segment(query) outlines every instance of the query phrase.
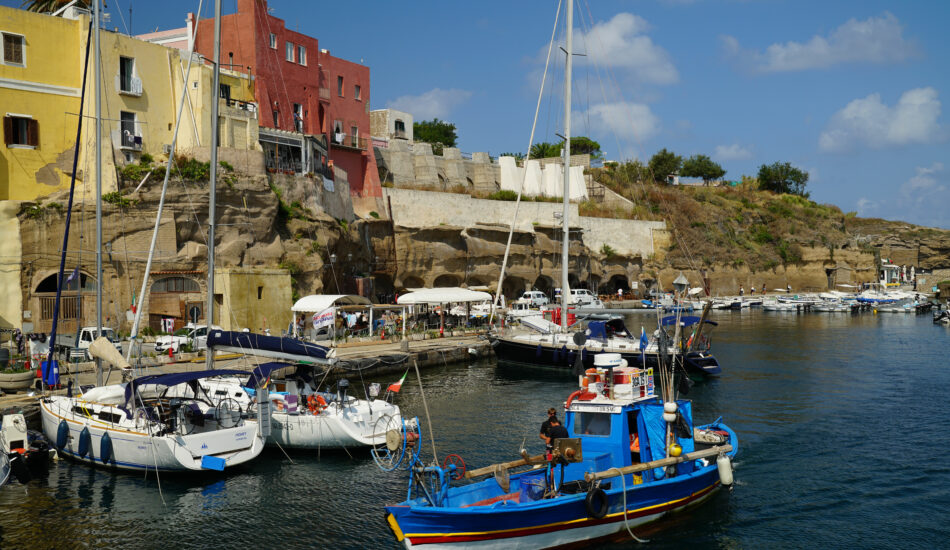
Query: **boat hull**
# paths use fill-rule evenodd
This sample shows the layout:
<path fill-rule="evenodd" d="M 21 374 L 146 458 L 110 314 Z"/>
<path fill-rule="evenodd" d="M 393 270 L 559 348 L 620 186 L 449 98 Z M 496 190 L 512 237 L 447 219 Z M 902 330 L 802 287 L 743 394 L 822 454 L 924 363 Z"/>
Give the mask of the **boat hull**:
<path fill-rule="evenodd" d="M 717 471 L 714 464 L 693 474 L 647 485 L 632 485 L 628 476 L 626 489 L 621 485 L 619 478 L 614 480 L 612 489 L 606 491 L 608 499 L 608 514 L 600 519 L 589 517 L 585 503 L 586 493 L 523 505 L 492 506 L 485 509 L 459 508 L 438 508 L 419 506 L 386 506 L 388 524 L 398 539 L 408 548 L 440 549 L 445 548 L 518 549 L 551 548 L 612 536 L 657 520 L 665 515 L 700 503 L 713 495 L 720 485 Z M 626 495 L 626 524 L 624 520 L 624 491 Z"/>
<path fill-rule="evenodd" d="M 386 428 L 401 425 L 401 418 L 398 407 L 391 404 L 380 402 L 371 405 L 362 400 L 358 406 L 346 407 L 342 412 L 324 411 L 317 415 L 307 414 L 290 414 L 279 412 L 272 412 L 272 424 L 271 433 L 267 440 L 267 445 L 278 445 L 284 448 L 306 449 L 358 447 L 377 445 L 385 442 Z M 380 426 L 380 432 L 376 432 L 376 425 Z"/>
<path fill-rule="evenodd" d="M 65 420 L 68 430 L 68 436 L 64 446 L 56 449 L 60 455 L 74 460 L 104 468 L 134 471 L 182 472 L 203 470 L 203 457 L 210 456 L 223 460 L 225 467 L 235 466 L 256 458 L 264 448 L 256 422 L 247 422 L 240 426 L 187 435 L 171 434 L 150 436 L 146 431 L 138 431 L 132 427 L 112 426 L 92 418 L 78 416 L 73 410 L 73 405 L 80 402 L 71 398 L 55 396 L 40 402 L 41 415 L 44 433 L 51 442 L 56 442 L 60 423 Z M 106 433 L 111 441 L 111 457 L 107 462 L 103 462 L 102 439 Z M 83 429 L 88 430 L 89 438 L 85 454 L 81 453 Z"/>
<path fill-rule="evenodd" d="M 565 347 L 557 348 L 550 345 L 520 342 L 507 338 L 493 338 L 492 343 L 496 356 L 499 361 L 515 364 L 556 369 L 566 374 L 572 373 L 576 363 L 578 350 Z M 721 368 L 714 355 L 704 352 L 692 352 L 687 354 L 685 363 L 688 375 L 714 376 L 721 373 Z M 629 366 L 639 368 L 657 368 L 659 363 L 657 353 L 648 353 L 641 356 L 638 350 L 625 352 L 621 350 L 611 349 L 606 351 L 620 354 L 627 362 Z M 594 356 L 600 352 L 582 348 L 580 352 L 584 369 L 594 367 Z"/>

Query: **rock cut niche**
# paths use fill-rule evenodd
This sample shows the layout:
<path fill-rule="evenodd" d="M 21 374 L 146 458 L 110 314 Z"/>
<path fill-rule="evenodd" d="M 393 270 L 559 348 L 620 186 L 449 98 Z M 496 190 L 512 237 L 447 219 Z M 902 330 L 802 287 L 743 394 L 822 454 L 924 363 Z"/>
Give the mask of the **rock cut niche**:
<path fill-rule="evenodd" d="M 549 297 L 553 296 L 553 292 L 555 287 L 554 281 L 551 277 L 544 275 L 540 275 L 535 281 L 533 285 L 534 289 L 542 292 Z"/>
<path fill-rule="evenodd" d="M 407 276 L 403 278 L 403 282 L 401 290 L 424 288 L 425 286 L 425 281 L 421 278 L 417 276 Z"/>
<path fill-rule="evenodd" d="M 611 277 L 608 282 L 600 287 L 601 292 L 612 294 L 616 292 L 618 289 L 622 289 L 626 293 L 630 290 L 629 282 L 626 276 L 617 274 Z"/>
<path fill-rule="evenodd" d="M 458 276 L 450 274 L 444 274 L 439 276 L 434 280 L 433 285 L 434 288 L 442 288 L 457 287 L 461 285 L 461 280 Z"/>

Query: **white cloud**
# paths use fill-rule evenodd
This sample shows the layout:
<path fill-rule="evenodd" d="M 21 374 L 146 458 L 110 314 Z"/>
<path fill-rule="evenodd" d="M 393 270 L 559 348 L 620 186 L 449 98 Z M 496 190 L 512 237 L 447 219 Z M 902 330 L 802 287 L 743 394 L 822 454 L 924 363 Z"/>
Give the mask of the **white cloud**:
<path fill-rule="evenodd" d="M 917 49 L 912 42 L 903 37 L 903 26 L 894 15 L 886 12 L 881 16 L 861 20 L 851 19 L 835 29 L 827 37 L 816 35 L 806 42 L 790 42 L 772 44 L 763 52 L 742 49 L 737 39 L 731 36 L 721 36 L 722 47 L 726 54 L 734 58 L 742 65 L 756 72 L 784 72 L 826 68 L 845 63 L 897 63 L 917 54 Z"/>
<path fill-rule="evenodd" d="M 473 95 L 471 91 L 456 89 L 446 89 L 435 88 L 419 95 L 406 95 L 387 102 L 386 107 L 410 113 L 414 119 L 419 121 L 437 118 L 447 118 L 454 108 L 470 99 Z"/>
<path fill-rule="evenodd" d="M 867 217 L 872 215 L 877 212 L 878 207 L 878 203 L 872 200 L 865 197 L 863 197 L 858 200 L 856 204 L 858 213 L 863 216 Z"/>
<path fill-rule="evenodd" d="M 616 102 L 592 105 L 587 112 L 573 112 L 572 123 L 579 128 L 589 120 L 592 135 L 601 135 L 610 134 L 622 140 L 632 140 L 638 144 L 648 140 L 655 136 L 660 131 L 660 121 L 647 104 L 627 102 Z"/>
<path fill-rule="evenodd" d="M 751 158 L 752 154 L 749 149 L 738 144 L 733 144 L 729 145 L 720 145 L 715 148 L 714 157 L 721 160 L 742 160 Z"/>
<path fill-rule="evenodd" d="M 936 90 L 930 87 L 909 90 L 903 93 L 894 108 L 883 104 L 879 94 L 872 94 L 867 97 L 853 100 L 841 110 L 834 114 L 819 138 L 819 146 L 822 151 L 831 152 L 846 151 L 860 144 L 874 149 L 918 143 L 932 143 L 943 139 L 943 131 L 937 120 L 941 112 L 941 104 Z"/>
<path fill-rule="evenodd" d="M 939 178 L 943 171 L 944 165 L 938 161 L 927 167 L 916 167 L 916 175 L 912 177 L 901 186 L 901 192 L 905 197 L 916 201 L 927 198 L 929 193 L 946 191 L 947 187 L 939 182 Z"/>
<path fill-rule="evenodd" d="M 607 67 L 629 71 L 632 78 L 638 82 L 656 84 L 673 84 L 679 80 L 678 72 L 666 50 L 654 43 L 646 33 L 650 28 L 646 20 L 631 13 L 619 13 L 607 22 L 598 22 L 587 33 L 575 31 L 575 51 L 580 51 L 579 46 L 583 47 L 587 57 L 576 57 L 577 63 L 590 63 L 602 68 Z"/>

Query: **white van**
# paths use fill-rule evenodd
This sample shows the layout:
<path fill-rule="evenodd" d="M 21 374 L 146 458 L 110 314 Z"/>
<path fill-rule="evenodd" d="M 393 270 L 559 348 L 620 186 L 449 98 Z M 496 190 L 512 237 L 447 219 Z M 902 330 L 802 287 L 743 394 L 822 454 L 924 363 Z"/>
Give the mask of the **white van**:
<path fill-rule="evenodd" d="M 597 296 L 593 294 L 590 290 L 581 288 L 572 288 L 570 291 L 570 305 L 581 306 L 593 304 L 597 301 Z M 560 299 L 560 287 L 555 290 L 555 299 L 559 301 Z"/>
<path fill-rule="evenodd" d="M 541 307 L 549 303 L 549 299 L 543 292 L 537 291 L 526 291 L 520 298 L 521 302 L 529 304 L 529 307 Z"/>

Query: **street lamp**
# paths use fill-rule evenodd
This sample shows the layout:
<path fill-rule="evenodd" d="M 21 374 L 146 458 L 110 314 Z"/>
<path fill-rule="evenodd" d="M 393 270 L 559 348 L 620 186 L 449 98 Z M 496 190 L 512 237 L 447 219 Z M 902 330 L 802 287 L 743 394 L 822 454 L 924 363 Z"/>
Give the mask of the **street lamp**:
<path fill-rule="evenodd" d="M 681 272 L 678 277 L 674 280 L 673 284 L 675 292 L 679 294 L 683 294 L 688 287 L 689 283 L 687 279 Z"/>

